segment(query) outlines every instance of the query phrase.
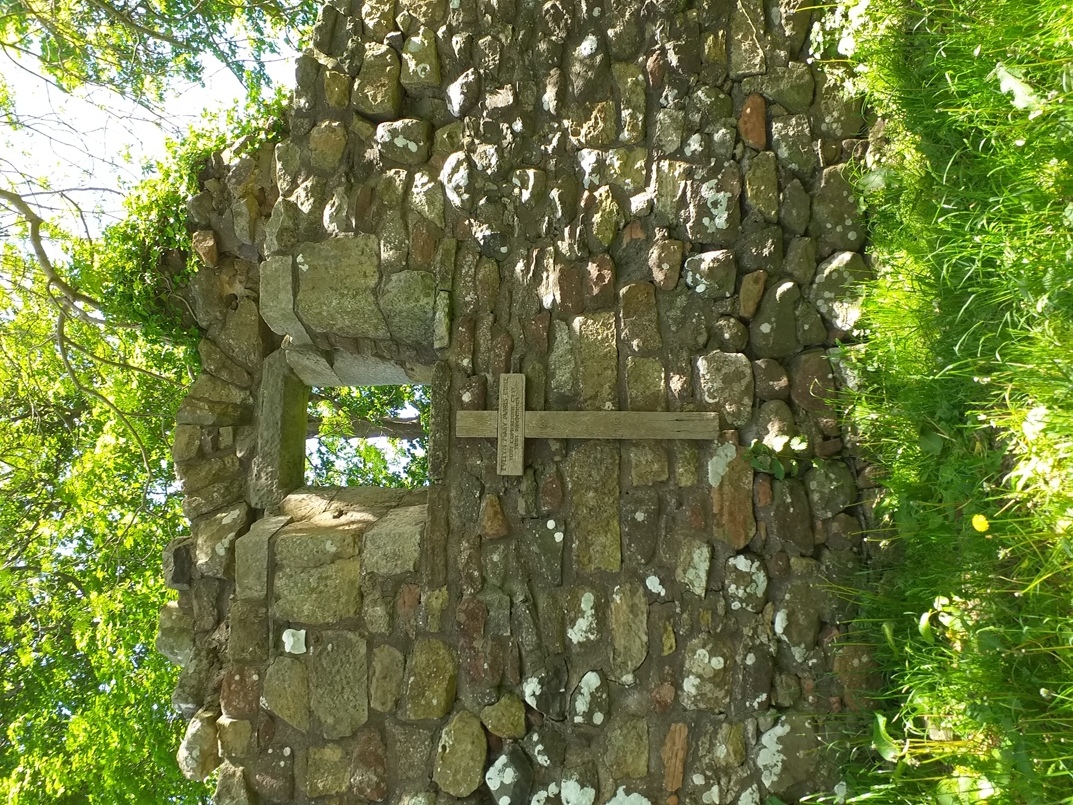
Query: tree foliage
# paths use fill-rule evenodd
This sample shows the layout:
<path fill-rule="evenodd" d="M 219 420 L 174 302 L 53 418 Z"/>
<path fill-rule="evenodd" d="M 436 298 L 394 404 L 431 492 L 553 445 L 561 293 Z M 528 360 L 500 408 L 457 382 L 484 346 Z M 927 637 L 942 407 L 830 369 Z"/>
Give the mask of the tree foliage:
<path fill-rule="evenodd" d="M 197 84 L 203 77 L 206 57 L 212 57 L 222 63 L 248 87 L 256 89 L 266 85 L 264 58 L 278 51 L 280 42 L 311 24 L 316 5 L 305 0 L 234 3 L 224 0 L 141 0 L 137 3 L 91 0 L 0 0 L 0 48 L 36 61 L 42 74 L 51 77 L 63 90 L 70 91 L 86 85 L 110 87 L 133 98 L 152 102 L 161 100 L 171 82 L 180 78 Z"/>
<path fill-rule="evenodd" d="M 0 385 L 0 662 L 0 802 L 97 803 L 208 802 L 207 788 L 182 779 L 173 757 L 184 725 L 168 704 L 178 671 L 154 650 L 157 613 L 168 596 L 160 578 L 160 549 L 187 528 L 178 504 L 169 447 L 175 410 L 192 375 L 194 358 L 160 301 L 186 270 L 185 202 L 205 154 L 245 134 L 273 136 L 263 117 L 283 118 L 277 105 L 244 130 L 229 124 L 170 145 L 173 158 L 154 166 L 127 203 L 125 219 L 95 238 L 74 193 L 21 165 L 12 150 L 0 157 Z M 156 111 L 172 80 L 200 80 L 213 57 L 223 62 L 259 98 L 265 82 L 264 58 L 311 20 L 316 3 L 155 2 L 0 0 L 0 50 L 22 68 L 35 69 L 65 92 L 89 85 L 111 89 Z M 0 125 L 21 126 L 7 87 L 0 78 Z M 33 132 L 48 137 L 47 120 Z"/>
<path fill-rule="evenodd" d="M 3 251 L 4 277 L 0 326 L 0 484 L 0 626 L 0 797 L 7 802 L 107 803 L 161 801 L 176 796 L 195 802 L 203 792 L 180 777 L 171 756 L 181 725 L 167 706 L 167 691 L 174 683 L 174 671 L 153 649 L 156 613 L 166 596 L 159 578 L 159 548 L 183 528 L 168 457 L 168 427 L 187 376 L 184 359 L 170 348 L 152 344 L 132 330 L 119 339 L 97 324 L 57 314 L 46 282 L 27 257 L 9 244 Z"/>
<path fill-rule="evenodd" d="M 313 485 L 370 485 L 394 487 L 416 487 L 427 483 L 426 431 L 430 401 L 422 385 L 359 387 L 316 390 L 309 407 L 311 430 L 307 453 L 306 483 Z"/>

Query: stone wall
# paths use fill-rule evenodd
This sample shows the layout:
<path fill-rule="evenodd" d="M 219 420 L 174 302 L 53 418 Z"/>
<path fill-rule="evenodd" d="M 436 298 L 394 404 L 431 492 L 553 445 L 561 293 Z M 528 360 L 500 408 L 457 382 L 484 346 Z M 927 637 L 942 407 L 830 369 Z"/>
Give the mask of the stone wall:
<path fill-rule="evenodd" d="M 193 285 L 206 367 L 180 412 L 175 452 L 193 535 L 165 552 L 166 575 L 180 597 L 161 614 L 161 648 L 184 666 L 174 702 L 191 724 L 178 756 L 185 773 L 200 778 L 221 763 L 217 802 L 496 801 L 499 805 L 676 802 L 759 804 L 771 793 L 789 802 L 837 783 L 837 764 L 820 748 L 844 717 L 831 714 L 861 707 L 872 668 L 867 654 L 846 637 L 854 606 L 833 592 L 861 570 L 861 468 L 848 453 L 832 397 L 839 385 L 836 342 L 852 341 L 865 230 L 844 171 L 866 149 L 859 108 L 841 99 L 806 55 L 811 6 L 792 0 L 686 3 L 432 0 L 339 0 L 324 7 L 311 50 L 299 60 L 290 137 L 271 152 L 215 162 L 190 210 L 205 267 Z M 414 382 L 431 384 L 430 487 L 419 495 L 372 489 L 300 490 L 307 387 Z M 522 477 L 497 476 L 494 441 L 453 436 L 454 412 L 495 408 L 500 373 L 524 372 L 530 410 L 718 411 L 724 432 L 717 442 L 529 440 Z"/>

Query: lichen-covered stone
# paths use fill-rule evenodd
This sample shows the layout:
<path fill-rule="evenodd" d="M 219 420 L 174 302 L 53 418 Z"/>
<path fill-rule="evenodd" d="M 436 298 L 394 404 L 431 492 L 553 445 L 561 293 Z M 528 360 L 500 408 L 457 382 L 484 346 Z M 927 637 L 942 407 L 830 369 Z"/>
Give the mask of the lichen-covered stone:
<path fill-rule="evenodd" d="M 646 718 L 623 716 L 612 720 L 605 733 L 603 759 L 612 777 L 636 779 L 644 777 L 649 772 L 649 726 Z"/>
<path fill-rule="evenodd" d="M 356 632 L 324 631 L 317 636 L 317 640 L 308 658 L 310 710 L 324 737 L 330 739 L 344 738 L 350 735 L 368 719 L 368 681 L 366 641 Z"/>
<path fill-rule="evenodd" d="M 519 746 L 513 745 L 493 763 L 485 774 L 485 782 L 497 805 L 526 805 L 530 802 L 529 797 L 533 780 L 533 772 L 531 763 Z"/>
<path fill-rule="evenodd" d="M 639 583 L 624 583 L 615 587 L 610 602 L 611 672 L 617 680 L 624 684 L 633 683 L 632 675 L 641 665 L 648 654 L 648 601 L 643 588 Z"/>
<path fill-rule="evenodd" d="M 799 350 L 797 330 L 796 306 L 801 297 L 800 288 L 791 280 L 783 280 L 768 287 L 761 301 L 758 311 L 750 323 L 750 343 L 757 356 L 764 358 L 782 358 L 791 356 Z"/>
<path fill-rule="evenodd" d="M 221 762 L 218 750 L 216 721 L 218 717 L 210 711 L 201 711 L 190 720 L 177 754 L 179 769 L 186 778 L 195 781 L 203 781 Z"/>
<path fill-rule="evenodd" d="M 690 640 L 684 651 L 685 660 L 680 695 L 682 706 L 690 710 L 704 710 L 712 712 L 725 712 L 729 703 L 736 653 L 731 645 L 724 640 L 711 635 L 700 635 Z"/>
<path fill-rule="evenodd" d="M 155 643 L 156 649 L 173 663 L 184 667 L 191 659 L 194 649 L 194 622 L 191 616 L 180 609 L 178 602 L 170 601 L 161 609 L 159 616 L 158 631 Z"/>
<path fill-rule="evenodd" d="M 745 354 L 714 351 L 697 358 L 696 363 L 701 392 L 705 402 L 717 407 L 730 426 L 739 427 L 747 423 L 751 415 L 752 401 L 754 388 L 752 366 Z"/>
<path fill-rule="evenodd" d="M 444 641 L 431 638 L 422 638 L 415 643 L 410 658 L 402 708 L 402 718 L 411 721 L 442 718 L 449 713 L 454 702 L 457 676 L 457 665 L 454 653 Z"/>
<path fill-rule="evenodd" d="M 767 151 L 754 155 L 749 161 L 744 175 L 745 191 L 745 200 L 748 206 L 760 213 L 769 223 L 773 223 L 779 219 L 779 199 L 777 169 L 777 160 L 774 153 Z"/>
<path fill-rule="evenodd" d="M 473 793 L 481 783 L 487 755 L 487 741 L 479 719 L 468 711 L 462 711 L 454 716 L 442 732 L 437 750 L 433 781 L 444 791 L 456 797 L 464 797 Z"/>
<path fill-rule="evenodd" d="M 298 289 L 295 302 L 297 312 L 302 321 L 313 330 L 352 337 L 385 339 L 390 336 L 387 325 L 376 304 L 374 290 L 379 280 L 379 244 L 375 236 L 363 234 L 353 237 L 343 237 L 304 245 L 298 255 Z"/>
<path fill-rule="evenodd" d="M 609 696 L 608 685 L 599 671 L 588 671 L 581 679 L 573 693 L 571 704 L 570 715 L 572 723 L 600 727 L 606 722 L 609 711 Z"/>
<path fill-rule="evenodd" d="M 843 165 L 824 168 L 819 185 L 813 196 L 809 234 L 817 239 L 823 255 L 837 250 L 858 251 L 864 246 L 864 229 L 852 186 L 846 178 Z"/>
<path fill-rule="evenodd" d="M 814 140 L 811 131 L 808 117 L 804 115 L 789 115 L 773 119 L 771 126 L 772 134 L 772 149 L 782 163 L 805 181 L 810 180 L 819 163 Z"/>
<path fill-rule="evenodd" d="M 834 254 L 820 265 L 809 293 L 809 299 L 832 326 L 844 332 L 851 332 L 861 315 L 861 291 L 855 286 L 868 277 L 869 272 L 863 258 L 856 252 L 842 251 Z"/>
<path fill-rule="evenodd" d="M 566 473 L 573 503 L 572 529 L 575 536 L 574 554 L 579 570 L 583 572 L 604 571 L 617 572 L 621 564 L 619 520 L 614 508 L 608 506 L 608 502 L 619 500 L 619 450 L 615 442 L 587 441 L 574 448 L 567 462 Z"/>
<path fill-rule="evenodd" d="M 487 706 L 481 710 L 480 718 L 491 734 L 508 739 L 522 739 L 526 732 L 525 709 L 524 703 L 520 697 L 513 693 L 506 693 L 495 704 Z"/>
<path fill-rule="evenodd" d="M 401 104 L 402 90 L 400 82 L 401 67 L 398 55 L 393 49 L 378 43 L 370 43 L 365 46 L 365 53 L 361 68 L 354 83 L 352 102 L 355 108 L 364 115 L 375 120 L 389 119 L 397 116 Z"/>
<path fill-rule="evenodd" d="M 277 656 L 269 666 L 265 675 L 262 697 L 264 705 L 269 711 L 301 732 L 308 732 L 309 725 L 308 675 L 304 664 L 300 660 L 285 656 Z"/>
<path fill-rule="evenodd" d="M 735 280 L 737 268 L 733 252 L 726 250 L 714 250 L 693 255 L 686 259 L 682 272 L 686 284 L 697 293 L 709 299 L 715 299 L 729 297 L 734 293 Z"/>
<path fill-rule="evenodd" d="M 815 517 L 824 519 L 835 516 L 857 501 L 857 491 L 852 472 L 843 461 L 825 461 L 817 463 L 805 476 L 805 483 L 808 490 L 809 501 Z"/>
<path fill-rule="evenodd" d="M 326 565 L 312 568 L 280 568 L 276 574 L 274 587 L 276 596 L 273 613 L 278 619 L 311 624 L 326 624 L 358 616 L 361 610 L 360 575 L 360 561 L 355 558 L 337 561 Z"/>
<path fill-rule="evenodd" d="M 693 538 L 685 538 L 677 555 L 677 564 L 675 570 L 675 578 L 683 587 L 699 598 L 704 598 L 706 594 L 710 569 L 712 551 L 711 546 L 707 541 Z"/>
<path fill-rule="evenodd" d="M 409 118 L 401 120 L 380 123 L 377 127 L 375 138 L 381 155 L 386 159 L 406 165 L 420 165 L 428 160 L 431 146 L 431 125 L 426 121 Z"/>
<path fill-rule="evenodd" d="M 433 338 L 434 310 L 436 289 L 434 275 L 423 271 L 404 271 L 392 275 L 385 281 L 380 299 L 380 307 L 392 336 L 396 342 L 426 348 L 431 345 Z"/>

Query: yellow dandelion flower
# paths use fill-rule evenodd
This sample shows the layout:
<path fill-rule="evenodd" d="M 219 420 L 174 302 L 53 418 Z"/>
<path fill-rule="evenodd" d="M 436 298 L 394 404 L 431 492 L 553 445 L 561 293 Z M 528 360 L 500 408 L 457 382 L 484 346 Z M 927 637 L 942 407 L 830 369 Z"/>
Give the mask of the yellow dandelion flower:
<path fill-rule="evenodd" d="M 971 522 L 973 527 L 977 532 L 984 533 L 988 531 L 990 526 L 989 520 L 983 514 L 976 514 L 972 517 Z"/>

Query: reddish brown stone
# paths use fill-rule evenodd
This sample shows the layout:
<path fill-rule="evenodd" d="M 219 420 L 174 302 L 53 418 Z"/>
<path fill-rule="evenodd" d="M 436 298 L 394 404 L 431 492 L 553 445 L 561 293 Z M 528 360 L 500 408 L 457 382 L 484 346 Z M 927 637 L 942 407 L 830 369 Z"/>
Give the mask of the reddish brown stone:
<path fill-rule="evenodd" d="M 429 270 L 432 266 L 439 240 L 439 228 L 422 217 L 416 215 L 410 217 L 409 233 L 410 237 L 410 258 L 409 263 L 411 268 L 422 270 Z"/>
<path fill-rule="evenodd" d="M 684 769 L 688 746 L 687 742 L 688 726 L 684 723 L 679 722 L 671 725 L 666 736 L 660 755 L 664 765 L 664 789 L 669 792 L 675 792 L 682 786 L 684 775 Z"/>
<path fill-rule="evenodd" d="M 754 488 L 755 502 L 758 507 L 765 507 L 771 505 L 773 500 L 772 483 L 771 476 L 765 473 L 759 473 L 755 479 Z"/>
<path fill-rule="evenodd" d="M 550 312 L 544 311 L 535 316 L 525 324 L 525 339 L 529 350 L 538 355 L 545 355 L 548 351 L 550 319 Z"/>
<path fill-rule="evenodd" d="M 463 594 L 471 595 L 478 593 L 482 587 L 483 568 L 480 550 L 481 541 L 478 534 L 468 534 L 460 537 L 459 544 L 458 562 Z"/>
<path fill-rule="evenodd" d="M 580 267 L 574 263 L 561 263 L 556 266 L 553 284 L 554 299 L 557 311 L 565 315 L 574 315 L 584 312 L 584 299 L 582 289 L 582 275 Z"/>
<path fill-rule="evenodd" d="M 215 234 L 212 230 L 199 230 L 192 235 L 192 244 L 195 250 L 204 263 L 212 267 L 218 266 L 219 261 L 219 255 L 216 241 Z"/>
<path fill-rule="evenodd" d="M 512 336 L 507 331 L 500 331 L 494 337 L 491 348 L 489 371 L 492 377 L 497 377 L 501 374 L 510 371 L 514 345 Z"/>
<path fill-rule="evenodd" d="M 627 244 L 635 240 L 645 240 L 647 236 L 641 223 L 639 220 L 634 220 L 625 226 L 622 232 L 622 237 L 623 245 Z"/>
<path fill-rule="evenodd" d="M 385 743 L 376 727 L 367 727 L 359 730 L 354 750 L 354 759 L 351 777 L 351 786 L 357 795 L 373 801 L 382 801 L 388 795 L 388 774 Z"/>
<path fill-rule="evenodd" d="M 665 682 L 657 686 L 652 693 L 652 697 L 653 709 L 658 713 L 664 713 L 668 711 L 672 705 L 675 697 L 675 688 L 673 684 Z"/>
<path fill-rule="evenodd" d="M 247 767 L 251 786 L 256 793 L 269 802 L 281 801 L 288 802 L 292 800 L 294 792 L 293 752 L 283 753 L 284 747 L 277 744 L 258 756 L 251 766 Z"/>
<path fill-rule="evenodd" d="M 833 670 L 844 689 L 842 698 L 847 708 L 855 711 L 872 709 L 875 705 L 871 694 L 880 688 L 882 681 L 871 647 L 862 643 L 849 643 L 840 648 L 834 659 Z"/>
<path fill-rule="evenodd" d="M 478 599 L 466 596 L 459 604 L 456 611 L 456 619 L 458 630 L 458 646 L 462 669 L 470 682 L 483 682 L 485 678 L 485 654 L 483 650 L 484 636 L 488 613 L 486 605 Z"/>
<path fill-rule="evenodd" d="M 714 535 L 735 550 L 740 550 L 748 544 L 756 532 L 756 523 L 753 507 L 753 470 L 743 448 L 737 447 L 737 457 L 731 461 L 719 483 L 711 489 Z"/>
<path fill-rule="evenodd" d="M 412 639 L 415 635 L 417 616 L 420 604 L 421 588 L 416 584 L 405 584 L 400 589 L 396 599 L 396 610 L 397 622 L 400 629 Z"/>
<path fill-rule="evenodd" d="M 510 531 L 509 524 L 504 514 L 499 496 L 490 494 L 484 497 L 479 528 L 479 532 L 483 538 L 500 538 L 508 535 Z"/>
<path fill-rule="evenodd" d="M 668 66 L 666 56 L 662 49 L 656 49 L 649 57 L 646 63 L 646 70 L 649 86 L 654 89 L 660 89 L 664 82 L 666 71 Z"/>
<path fill-rule="evenodd" d="M 220 702 L 222 713 L 229 718 L 249 720 L 257 718 L 261 689 L 264 673 L 261 668 L 253 666 L 234 665 L 227 668 L 222 679 Z"/>
<path fill-rule="evenodd" d="M 613 261 L 605 254 L 594 257 L 588 264 L 585 285 L 585 292 L 587 300 L 587 306 L 590 311 L 611 307 L 615 300 L 615 269 Z"/>
<path fill-rule="evenodd" d="M 739 119 L 739 132 L 742 139 L 746 144 L 758 150 L 765 150 L 767 146 L 766 102 L 763 96 L 758 93 L 753 93 L 747 97 L 742 107 Z"/>
<path fill-rule="evenodd" d="M 684 244 L 677 240 L 665 240 L 654 243 L 649 251 L 648 263 L 655 285 L 662 290 L 672 290 L 678 285 L 683 258 L 683 252 Z"/>
<path fill-rule="evenodd" d="M 557 469 L 552 469 L 541 478 L 539 493 L 539 509 L 542 514 L 556 513 L 562 504 L 563 496 L 563 485 L 561 476 Z"/>
<path fill-rule="evenodd" d="M 843 447 L 843 441 L 839 438 L 827 439 L 819 443 L 815 448 L 817 456 L 824 458 L 833 456 L 839 453 Z"/>

